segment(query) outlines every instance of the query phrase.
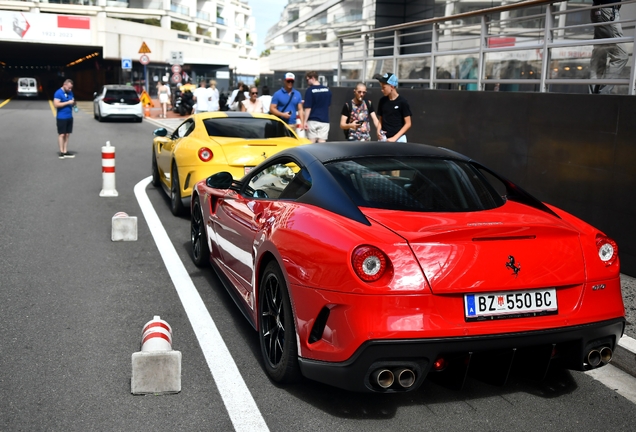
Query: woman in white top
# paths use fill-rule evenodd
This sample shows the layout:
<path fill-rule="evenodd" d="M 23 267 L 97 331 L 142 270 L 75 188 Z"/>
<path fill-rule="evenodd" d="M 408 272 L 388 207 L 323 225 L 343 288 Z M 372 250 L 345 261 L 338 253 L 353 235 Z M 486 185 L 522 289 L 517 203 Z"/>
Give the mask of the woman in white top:
<path fill-rule="evenodd" d="M 258 91 L 257 87 L 253 86 L 249 88 L 249 99 L 243 100 L 241 103 L 241 112 L 258 113 L 263 113 L 263 107 L 262 103 L 258 98 Z"/>
<path fill-rule="evenodd" d="M 269 111 L 270 106 L 272 98 L 268 86 L 263 86 L 262 90 L 262 94 L 259 98 L 263 106 L 263 112 L 267 114 Z"/>
<path fill-rule="evenodd" d="M 219 92 L 217 88 L 216 87 L 216 81 L 214 80 L 210 80 L 209 82 L 209 86 L 208 90 L 210 98 L 208 104 L 208 110 L 211 111 L 218 111 L 219 109 Z"/>
<path fill-rule="evenodd" d="M 159 117 L 166 118 L 167 116 L 167 106 L 169 102 L 170 98 L 170 88 L 161 80 L 157 89 L 158 90 L 159 100 L 162 109 L 162 113 Z"/>

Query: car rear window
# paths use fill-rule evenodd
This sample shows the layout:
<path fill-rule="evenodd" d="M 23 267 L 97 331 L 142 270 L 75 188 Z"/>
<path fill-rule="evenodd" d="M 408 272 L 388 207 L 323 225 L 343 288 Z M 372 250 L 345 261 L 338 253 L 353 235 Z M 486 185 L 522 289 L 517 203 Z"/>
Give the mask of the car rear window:
<path fill-rule="evenodd" d="M 28 87 L 35 88 L 36 84 L 36 80 L 31 78 L 21 78 L 19 81 L 19 86 L 22 87 Z"/>
<path fill-rule="evenodd" d="M 358 206 L 396 210 L 431 212 L 461 212 L 486 210 L 502 206 L 504 201 L 478 170 L 471 165 L 462 161 L 422 157 L 368 157 L 337 161 L 326 164 L 326 167 Z"/>
<path fill-rule="evenodd" d="M 276 120 L 252 117 L 225 117 L 223 118 L 210 118 L 203 121 L 209 136 L 217 136 L 234 138 L 251 139 L 275 138 L 284 137 L 292 137 L 293 135 L 285 125 L 285 124 Z"/>
<path fill-rule="evenodd" d="M 139 98 L 135 90 L 131 89 L 130 90 L 124 89 L 108 89 L 104 97 L 103 101 L 107 103 L 114 103 L 137 104 L 140 102 Z"/>

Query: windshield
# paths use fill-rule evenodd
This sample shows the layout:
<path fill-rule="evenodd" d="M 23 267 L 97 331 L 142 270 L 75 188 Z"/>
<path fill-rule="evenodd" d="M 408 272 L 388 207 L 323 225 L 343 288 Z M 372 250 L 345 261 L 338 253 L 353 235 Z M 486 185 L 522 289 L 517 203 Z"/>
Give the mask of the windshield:
<path fill-rule="evenodd" d="M 284 123 L 272 119 L 251 117 L 227 117 L 223 118 L 211 118 L 203 120 L 206 129 L 209 136 L 217 136 L 234 138 L 253 139 L 257 139 L 287 137 L 293 136 Z"/>
<path fill-rule="evenodd" d="M 357 206 L 396 210 L 435 212 L 460 212 L 486 210 L 503 205 L 504 201 L 478 170 L 471 165 L 461 161 L 422 157 L 368 157 L 328 163 L 326 166 Z"/>

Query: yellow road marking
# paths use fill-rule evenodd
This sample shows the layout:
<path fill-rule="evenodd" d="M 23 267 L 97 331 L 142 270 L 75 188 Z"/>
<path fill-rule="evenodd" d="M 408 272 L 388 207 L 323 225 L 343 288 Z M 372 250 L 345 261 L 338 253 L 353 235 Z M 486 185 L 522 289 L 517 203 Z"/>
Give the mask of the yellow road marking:
<path fill-rule="evenodd" d="M 48 100 L 53 116 L 56 117 L 56 110 L 53 104 L 53 101 L 52 100 Z"/>
<path fill-rule="evenodd" d="M 9 103 L 9 101 L 13 98 L 11 97 L 7 99 L 4 102 L 0 103 L 0 108 L 1 108 L 8 103 Z"/>

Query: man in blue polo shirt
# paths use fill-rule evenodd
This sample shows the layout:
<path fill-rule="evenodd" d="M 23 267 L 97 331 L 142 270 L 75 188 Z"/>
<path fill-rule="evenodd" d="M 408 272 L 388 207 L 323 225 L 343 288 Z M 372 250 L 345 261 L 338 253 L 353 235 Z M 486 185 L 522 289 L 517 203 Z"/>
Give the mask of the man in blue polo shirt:
<path fill-rule="evenodd" d="M 54 94 L 53 104 L 57 111 L 56 118 L 58 134 L 59 154 L 59 159 L 72 158 L 76 157 L 73 154 L 69 153 L 67 148 L 70 135 L 73 129 L 73 107 L 76 105 L 72 91 L 73 85 L 73 81 L 67 78 L 64 82 L 61 88 L 57 90 Z"/>
<path fill-rule="evenodd" d="M 327 140 L 329 131 L 329 109 L 331 102 L 331 93 L 328 88 L 320 84 L 317 73 L 314 70 L 306 73 L 307 82 L 309 86 L 306 91 L 304 103 L 305 111 L 304 116 L 306 123 L 303 128 L 307 130 L 307 138 L 314 142 L 324 142 Z"/>
<path fill-rule="evenodd" d="M 296 119 L 300 119 L 300 125 L 304 124 L 303 117 L 303 103 L 301 94 L 296 90 L 293 87 L 295 80 L 295 75 L 289 72 L 284 75 L 284 86 L 273 95 L 270 106 L 270 113 L 277 116 L 290 125 L 296 125 Z"/>

